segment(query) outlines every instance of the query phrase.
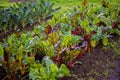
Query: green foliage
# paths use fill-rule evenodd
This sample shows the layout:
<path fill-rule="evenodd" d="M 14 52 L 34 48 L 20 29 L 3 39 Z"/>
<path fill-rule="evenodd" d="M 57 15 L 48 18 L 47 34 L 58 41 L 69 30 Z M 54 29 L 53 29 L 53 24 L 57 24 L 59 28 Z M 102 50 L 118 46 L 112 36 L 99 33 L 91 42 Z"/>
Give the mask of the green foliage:
<path fill-rule="evenodd" d="M 13 5 L 15 3 L 11 2 L 9 1 L 11 0 L 0 0 L 0 10 L 2 8 L 6 8 Z"/>
<path fill-rule="evenodd" d="M 97 44 L 101 39 L 102 41 L 104 46 L 108 46 L 108 39 L 110 35 L 114 33 L 119 34 L 120 34 L 119 27 L 118 27 L 120 23 L 118 18 L 119 16 L 119 6 L 115 6 L 115 4 L 113 5 L 117 8 L 114 9 L 111 5 L 113 4 L 106 5 L 106 7 L 102 5 L 98 6 L 96 4 L 86 3 L 86 5 L 84 4 L 75 8 L 71 11 L 66 13 L 56 14 L 48 21 L 44 22 L 39 26 L 35 26 L 34 31 L 25 33 L 20 33 L 12 34 L 5 43 L 8 46 L 5 46 L 4 51 L 8 54 L 6 54 L 8 58 L 5 62 L 5 65 L 4 65 L 7 71 L 7 73 L 11 76 L 16 74 L 10 73 L 11 72 L 15 72 L 20 71 L 22 76 L 26 71 L 28 69 L 30 70 L 29 77 L 30 79 L 35 80 L 55 80 L 61 77 L 70 75 L 70 73 L 65 64 L 70 66 L 71 67 L 75 64 L 72 62 L 75 57 L 77 57 L 81 58 L 83 53 L 88 53 L 90 49 L 90 45 L 95 48 Z M 14 24 L 15 27 L 18 20 L 18 24 L 20 20 L 20 24 L 23 26 L 23 27 L 28 24 L 35 24 L 33 23 L 44 21 L 44 20 L 48 15 L 51 16 L 51 9 L 53 5 L 54 4 L 49 4 L 44 2 L 44 1 L 39 2 L 41 3 L 34 3 L 34 1 L 31 5 L 29 2 L 20 4 L 19 3 L 15 5 L 15 8 L 11 7 L 7 9 L 2 10 L 3 12 L 6 11 L 5 15 L 1 17 L 8 15 L 2 20 L 5 21 L 4 26 L 4 30 L 6 29 L 8 24 L 11 28 Z M 16 17 L 10 18 L 14 14 L 21 20 L 16 19 Z M 35 57 L 41 57 L 39 58 L 43 60 L 39 60 Z M 7 62 L 9 66 L 10 67 L 5 66 Z M 115 13 L 115 9 L 116 10 L 116 15 L 111 15 Z M 3 53 L 3 50 L 1 46 L 0 48 Z M 6 20 L 10 20 L 10 23 L 6 23 L 9 22 Z M 50 8 L 50 11 L 46 10 Z M 111 9 L 112 9 L 114 13 L 112 13 Z M 49 57 L 44 57 L 45 55 Z"/>
<path fill-rule="evenodd" d="M 97 32 L 95 35 L 93 35 L 91 39 L 93 40 L 100 41 L 98 40 L 102 39 L 103 35 L 102 30 L 102 28 L 97 26 L 95 26 L 94 25 L 93 30 Z"/>
<path fill-rule="evenodd" d="M 1 62 L 2 63 L 4 55 L 4 51 L 2 46 L 0 45 L 0 67 L 2 65 Z"/>
<path fill-rule="evenodd" d="M 36 23 L 40 22 L 45 21 L 46 17 L 48 20 L 50 18 L 47 18 L 47 17 L 51 16 L 53 12 L 57 10 L 58 9 L 53 9 L 53 3 L 50 3 L 46 1 L 42 0 L 40 0 L 40 2 L 39 3 L 35 2 L 28 2 L 30 1 L 19 3 L 15 3 L 12 7 L 6 8 L 1 9 L 0 12 L 1 16 L 0 14 L 0 31 L 12 30 L 14 30 L 12 29 L 17 30 L 21 24 L 22 27 L 25 27 L 27 24 L 32 25 L 35 23 Z"/>
<path fill-rule="evenodd" d="M 70 72 L 66 66 L 67 65 L 62 64 L 60 68 L 59 67 L 59 72 L 57 74 L 58 79 L 60 77 L 66 76 L 70 76 Z"/>
<path fill-rule="evenodd" d="M 27 71 L 25 70 L 29 69 L 29 65 L 33 64 L 34 62 L 35 64 L 35 56 L 37 53 L 39 57 L 40 54 L 44 54 L 50 57 L 51 59 L 54 55 L 55 51 L 55 46 L 53 45 L 52 44 L 50 40 L 49 39 L 49 38 L 45 40 L 43 39 L 44 37 L 44 35 L 40 34 L 42 35 L 38 35 L 36 34 L 38 29 L 36 27 L 34 31 L 36 32 L 30 32 L 23 34 L 25 33 L 17 34 L 13 34 L 8 38 L 7 43 L 9 45 L 5 46 L 6 53 L 9 54 L 9 60 L 8 58 L 9 65 L 13 65 L 9 68 L 7 67 L 4 68 L 9 69 L 7 72 L 9 75 L 9 71 L 10 72 L 14 71 L 11 69 L 12 67 L 16 67 L 17 68 L 13 70 L 16 72 L 17 70 L 21 72 L 21 76 L 22 75 Z M 50 73 L 52 76 L 50 77 L 53 79 L 55 79 L 56 76 L 56 72 L 58 73 L 57 69 L 57 65 L 53 64 L 48 67 L 52 66 L 51 67 L 50 70 L 51 68 L 52 73 Z M 48 59 L 47 61 L 43 60 L 42 62 L 44 62 L 41 64 L 47 66 L 50 62 L 50 64 L 53 63 L 52 61 Z M 15 63 L 18 65 L 14 65 L 14 64 L 17 60 L 19 62 Z M 54 70 L 53 71 L 53 66 L 56 69 Z M 65 76 L 67 76 L 67 72 L 66 71 Z M 23 65 L 26 65 L 26 67 L 23 67 Z M 52 34 L 51 33 L 51 36 L 49 35 L 51 38 Z M 16 75 L 14 74 L 10 73 L 13 75 Z M 62 75 L 65 73 L 61 74 L 63 73 L 60 74 Z M 46 74 L 46 73 L 47 72 L 43 73 Z M 52 74 L 54 72 L 55 72 L 54 74 Z M 45 77 L 43 76 L 42 76 L 43 78 Z M 10 76 L 12 77 L 11 74 Z M 45 69 L 47 69 L 46 67 Z"/>
<path fill-rule="evenodd" d="M 65 47 L 69 47 L 73 45 L 78 43 L 80 38 L 81 37 L 70 35 L 72 34 L 69 34 L 65 35 L 62 42 L 62 46 Z"/>
<path fill-rule="evenodd" d="M 42 41 L 42 42 L 45 52 L 46 55 L 52 57 L 54 56 L 54 48 L 53 44 L 52 46 L 50 42 L 46 41 Z"/>
<path fill-rule="evenodd" d="M 120 44 L 120 39 L 119 37 L 117 42 L 115 41 L 114 41 L 110 43 L 109 43 L 108 47 L 113 49 L 113 52 L 118 54 L 119 56 L 120 54 L 120 49 L 118 44 Z"/>
<path fill-rule="evenodd" d="M 4 55 L 4 51 L 2 46 L 0 44 L 0 56 L 3 56 Z"/>
<path fill-rule="evenodd" d="M 7 74 L 9 75 L 9 79 L 10 79 L 14 76 L 16 75 L 17 71 L 20 71 L 20 75 L 19 73 L 20 77 L 21 75 L 25 75 L 24 74 L 29 67 L 28 65 L 29 65 L 35 62 L 35 54 L 38 53 L 40 54 L 39 46 L 40 45 L 36 43 L 39 43 L 39 38 L 35 37 L 32 37 L 32 35 L 29 31 L 27 34 L 22 34 L 24 33 L 18 34 L 14 34 L 9 37 L 7 43 L 9 45 L 5 46 L 5 50 L 6 56 L 3 56 L 7 58 L 7 60 L 5 60 L 3 65 L 6 70 Z M 5 66 L 8 65 L 10 66 Z M 21 80 L 21 77 L 20 78 Z"/>
<path fill-rule="evenodd" d="M 84 19 L 81 23 L 81 25 L 83 28 L 87 28 L 89 25 L 89 21 L 85 19 L 85 21 Z"/>
<path fill-rule="evenodd" d="M 108 45 L 108 38 L 106 37 L 105 36 L 102 40 L 103 45 L 106 46 Z"/>
<path fill-rule="evenodd" d="M 56 80 L 61 77 L 66 76 L 70 76 L 70 73 L 67 67 L 63 64 L 59 67 L 61 68 L 58 68 L 56 64 L 46 56 L 46 57 L 43 58 L 42 63 L 43 64 L 37 63 L 35 63 L 30 66 L 30 69 L 29 78 L 33 80 Z"/>

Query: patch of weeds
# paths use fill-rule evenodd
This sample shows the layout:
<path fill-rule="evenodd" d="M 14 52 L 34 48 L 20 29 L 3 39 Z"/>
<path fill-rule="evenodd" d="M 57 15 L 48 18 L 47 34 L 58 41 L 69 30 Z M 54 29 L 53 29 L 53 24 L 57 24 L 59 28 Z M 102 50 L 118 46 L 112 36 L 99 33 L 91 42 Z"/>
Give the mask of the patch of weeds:
<path fill-rule="evenodd" d="M 120 57 L 120 39 L 119 37 L 117 41 L 112 40 L 108 45 L 109 46 L 103 47 L 101 48 L 104 50 L 109 50 L 113 52 L 111 53 L 116 53 L 112 56 L 112 60 L 116 59 L 119 55 Z"/>
<path fill-rule="evenodd" d="M 103 75 L 107 78 L 109 74 L 109 70 L 107 69 L 106 68 L 103 72 Z"/>
<path fill-rule="evenodd" d="M 95 70 L 91 70 L 87 75 L 88 76 L 93 75 L 93 74 L 97 76 L 101 75 Z"/>
<path fill-rule="evenodd" d="M 120 48 L 115 48 L 114 51 L 116 53 L 119 55 L 120 55 Z"/>
<path fill-rule="evenodd" d="M 105 69 L 110 68 L 115 68 L 114 63 L 113 63 L 108 60 L 107 59 L 107 64 L 105 65 Z"/>
<path fill-rule="evenodd" d="M 120 38 L 118 42 L 111 42 L 109 45 L 109 47 L 113 49 L 113 52 L 119 55 L 120 55 L 120 44 L 119 46 L 120 42 Z"/>
<path fill-rule="evenodd" d="M 109 46 L 103 46 L 102 49 L 105 50 L 109 49 Z M 108 43 L 108 45 L 109 45 L 109 44 Z"/>
<path fill-rule="evenodd" d="M 76 80 L 84 80 L 84 78 L 79 78 Z"/>
<path fill-rule="evenodd" d="M 114 52 L 119 54 L 120 56 L 120 39 L 119 37 L 117 41 L 115 41 L 113 40 L 109 42 L 107 46 L 103 46 L 102 49 L 106 50 L 107 49 L 112 48 Z"/>
<path fill-rule="evenodd" d="M 94 78 L 90 77 L 89 76 L 88 80 L 96 80 Z"/>
<path fill-rule="evenodd" d="M 100 76 L 100 74 L 96 71 L 94 71 L 94 73 L 96 76 Z"/>
<path fill-rule="evenodd" d="M 90 76 L 93 72 L 93 70 L 88 73 L 87 72 L 87 76 Z"/>

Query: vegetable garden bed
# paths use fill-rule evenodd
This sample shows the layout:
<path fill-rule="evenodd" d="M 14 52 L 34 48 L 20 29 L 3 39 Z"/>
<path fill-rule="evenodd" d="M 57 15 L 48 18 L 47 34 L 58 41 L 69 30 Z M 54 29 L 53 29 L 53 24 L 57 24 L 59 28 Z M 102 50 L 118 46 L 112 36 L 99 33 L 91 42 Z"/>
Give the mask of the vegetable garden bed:
<path fill-rule="evenodd" d="M 3 39 L 0 43 L 0 59 L 1 71 L 3 67 L 5 74 L 1 74 L 1 79 L 16 80 L 25 80 L 29 79 L 36 80 L 54 80 L 59 79 L 66 80 L 71 78 L 71 80 L 87 79 L 90 80 L 99 79 L 104 80 L 109 78 L 110 67 L 115 67 L 110 65 L 110 63 L 114 63 L 113 61 L 119 58 L 120 53 L 119 52 L 119 46 L 112 44 L 111 38 L 119 38 L 120 34 L 120 5 L 114 3 L 102 1 L 101 5 L 94 4 L 90 3 L 86 0 L 83 1 L 80 6 L 75 7 L 74 9 L 69 11 L 65 13 L 56 13 L 52 16 L 52 11 L 55 11 L 60 8 L 52 9 L 53 4 L 49 4 L 48 2 L 41 0 L 40 4 L 32 2 L 28 2 L 20 3 L 16 4 L 15 7 L 11 7 L 6 9 L 2 9 L 0 12 L 3 16 L 0 16 L 0 28 L 1 26 L 0 33 L 6 33 L 12 30 L 16 32 L 10 35 L 7 39 Z M 20 28 L 24 29 L 29 26 L 34 27 L 33 31 L 23 32 L 17 32 Z M 116 73 L 115 77 L 119 79 L 119 69 Z M 113 39 L 116 43 L 120 44 L 119 40 Z M 113 54 L 112 49 L 114 47 L 113 51 L 118 54 Z M 49 20 L 45 18 L 47 17 L 50 18 Z M 72 76 L 70 77 L 63 77 L 65 76 Z M 71 75 L 70 73 L 71 70 Z"/>

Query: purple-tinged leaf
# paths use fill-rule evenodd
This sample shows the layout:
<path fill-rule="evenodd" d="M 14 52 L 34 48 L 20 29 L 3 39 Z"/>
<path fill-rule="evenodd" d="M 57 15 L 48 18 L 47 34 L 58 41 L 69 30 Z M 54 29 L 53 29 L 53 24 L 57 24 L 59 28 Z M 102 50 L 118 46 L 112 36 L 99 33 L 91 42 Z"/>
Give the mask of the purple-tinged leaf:
<path fill-rule="evenodd" d="M 88 45 L 88 42 L 87 41 L 83 41 L 81 46 L 79 47 L 84 47 Z"/>

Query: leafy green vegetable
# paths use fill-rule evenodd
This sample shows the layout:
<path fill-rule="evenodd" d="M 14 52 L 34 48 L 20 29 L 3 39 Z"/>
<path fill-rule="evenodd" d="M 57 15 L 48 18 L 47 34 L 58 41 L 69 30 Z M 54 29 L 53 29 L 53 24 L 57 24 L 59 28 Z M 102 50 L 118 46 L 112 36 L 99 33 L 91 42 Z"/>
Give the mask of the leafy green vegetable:
<path fill-rule="evenodd" d="M 105 36 L 102 40 L 103 45 L 106 46 L 108 45 L 108 38 L 106 37 Z"/>
<path fill-rule="evenodd" d="M 70 76 L 70 72 L 67 68 L 66 65 L 62 64 L 60 68 L 58 74 L 57 72 L 57 77 Z"/>
<path fill-rule="evenodd" d="M 2 46 L 0 44 L 0 56 L 3 56 L 4 55 L 4 51 Z"/>
<path fill-rule="evenodd" d="M 53 63 L 53 61 L 48 58 L 50 57 L 45 56 L 42 61 L 42 64 L 38 63 L 35 63 L 30 66 L 30 69 L 29 78 L 33 80 L 58 80 L 56 79 L 64 76 L 70 76 L 70 72 L 67 67 L 63 64 L 62 64 L 59 69 L 55 63 Z"/>
<path fill-rule="evenodd" d="M 4 55 L 4 51 L 2 46 L 0 44 L 0 67 L 2 64 L 1 65 Z"/>

